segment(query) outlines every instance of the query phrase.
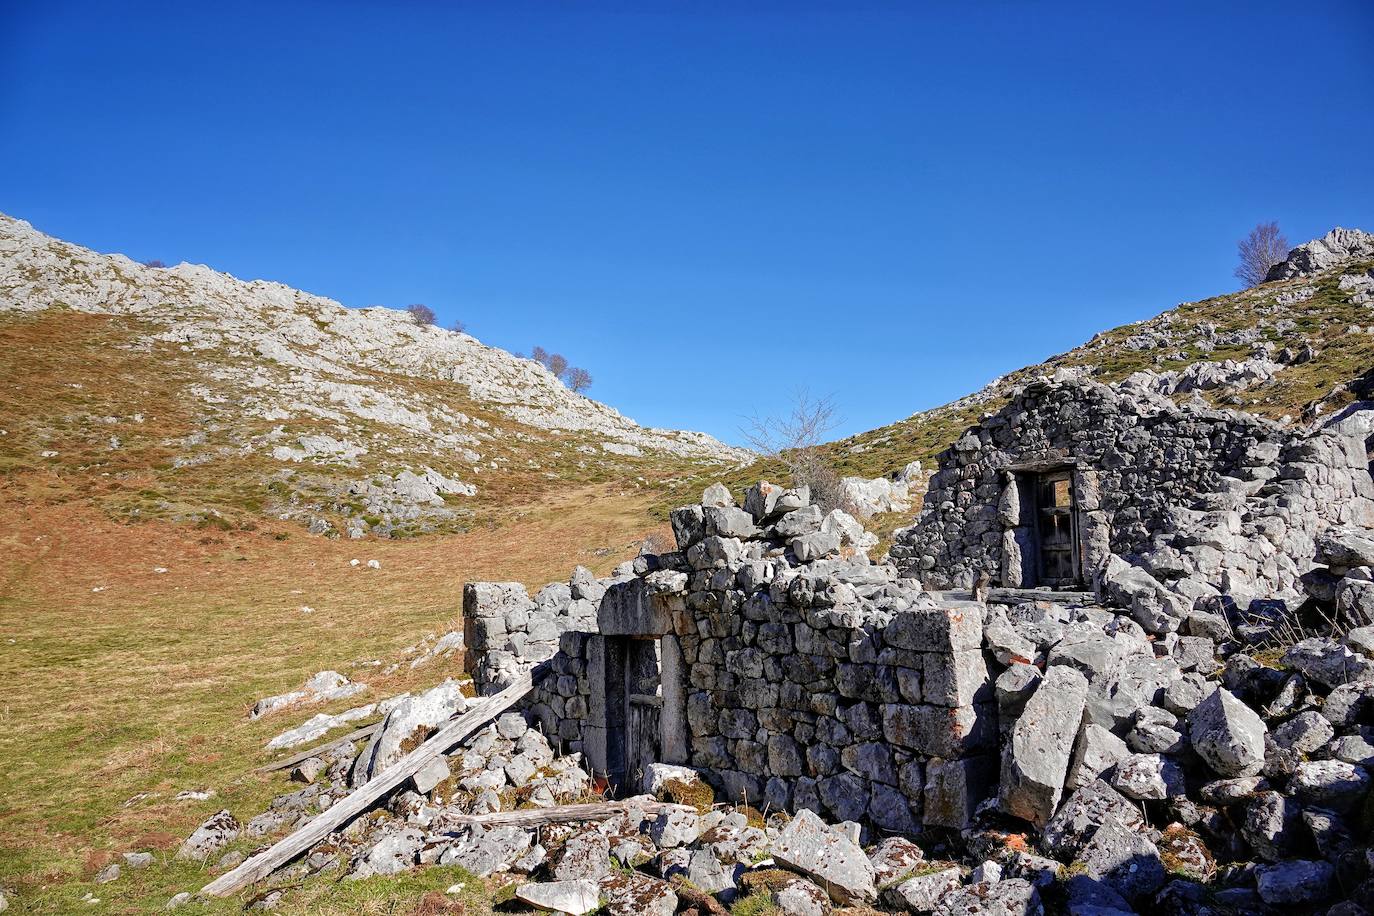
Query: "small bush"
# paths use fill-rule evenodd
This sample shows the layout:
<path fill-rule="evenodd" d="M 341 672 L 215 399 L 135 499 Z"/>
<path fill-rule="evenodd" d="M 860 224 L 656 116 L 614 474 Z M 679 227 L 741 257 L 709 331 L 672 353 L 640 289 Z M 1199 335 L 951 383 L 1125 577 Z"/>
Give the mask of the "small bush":
<path fill-rule="evenodd" d="M 573 391 L 579 393 L 583 392 L 590 388 L 593 380 L 591 374 L 586 370 L 579 367 L 573 367 L 567 370 L 565 381 L 569 388 Z"/>
<path fill-rule="evenodd" d="M 150 268 L 160 269 L 165 268 L 168 266 L 165 262 L 157 259 L 153 259 L 142 262 L 143 266 Z"/>
<path fill-rule="evenodd" d="M 823 438 L 840 423 L 831 397 L 814 399 L 803 389 L 793 395 L 791 411 L 785 417 L 750 417 L 741 431 L 750 447 L 764 456 L 784 463 L 789 468 L 792 486 L 809 486 L 812 503 L 827 511 L 838 508 L 853 512 L 841 489 L 841 478 L 823 447 Z"/>
<path fill-rule="evenodd" d="M 435 324 L 436 320 L 436 315 L 434 311 L 426 305 L 417 303 L 406 306 L 405 310 L 418 325 L 427 326 Z"/>
<path fill-rule="evenodd" d="M 1289 249 L 1288 240 L 1281 232 L 1276 222 L 1260 223 L 1243 239 L 1238 242 L 1238 254 L 1240 262 L 1234 274 L 1249 288 L 1263 283 L 1268 272 L 1273 266 L 1285 260 Z"/>

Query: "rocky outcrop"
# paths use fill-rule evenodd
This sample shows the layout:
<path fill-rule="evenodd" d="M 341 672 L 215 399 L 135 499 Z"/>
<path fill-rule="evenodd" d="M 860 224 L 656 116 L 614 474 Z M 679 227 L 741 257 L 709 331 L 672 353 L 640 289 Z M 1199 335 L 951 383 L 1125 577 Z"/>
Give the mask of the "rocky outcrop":
<path fill-rule="evenodd" d="M 1286 259 L 1272 267 L 1266 276 L 1266 282 L 1282 280 L 1309 275 L 1351 260 L 1374 259 L 1374 234 L 1356 229 L 1338 228 L 1332 230 L 1322 237 L 1298 246 L 1290 251 Z"/>

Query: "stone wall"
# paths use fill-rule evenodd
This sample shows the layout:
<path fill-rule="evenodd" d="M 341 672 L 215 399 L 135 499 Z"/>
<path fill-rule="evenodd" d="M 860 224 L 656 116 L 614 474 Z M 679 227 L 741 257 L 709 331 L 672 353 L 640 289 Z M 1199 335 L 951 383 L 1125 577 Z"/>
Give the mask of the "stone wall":
<path fill-rule="evenodd" d="M 996 776 L 997 715 L 983 643 L 984 607 L 978 603 L 937 600 L 887 565 L 873 565 L 863 551 L 873 540 L 844 512 L 823 513 L 809 504 L 808 494 L 762 484 L 750 490 L 741 509 L 721 486 L 708 489 L 704 505 L 684 507 L 672 513 L 679 551 L 637 560 L 635 566 L 599 583 L 594 626 L 581 615 L 554 614 L 551 619 L 567 625 L 554 653 L 545 639 L 518 641 L 532 603 L 517 586 L 474 582 L 464 593 L 471 670 L 488 693 L 515 671 L 550 656 L 551 672 L 532 695 L 526 714 L 569 751 L 582 751 L 593 770 L 638 791 L 637 762 L 688 763 L 731 799 L 790 810 L 809 808 L 841 820 L 862 820 L 891 831 L 911 831 L 918 823 L 962 827 Z M 660 686 L 654 746 L 636 755 L 634 727 L 625 714 L 627 658 L 650 647 Z"/>
<path fill-rule="evenodd" d="M 1040 381 L 1020 389 L 1008 405 L 970 429 L 941 456 L 917 523 L 898 532 L 891 554 L 902 572 L 938 589 L 968 585 L 982 570 L 997 584 L 1035 586 L 1032 475 L 1054 469 L 1070 469 L 1079 517 L 1080 581 L 1091 588 L 1113 555 L 1144 569 L 1182 595 L 1186 603 L 1224 593 L 1240 599 L 1298 595 L 1301 575 L 1311 569 L 1315 536 L 1332 525 L 1374 523 L 1374 493 L 1362 442 L 1333 433 L 1307 434 L 1249 415 L 1120 390 L 1062 373 L 1053 381 Z"/>

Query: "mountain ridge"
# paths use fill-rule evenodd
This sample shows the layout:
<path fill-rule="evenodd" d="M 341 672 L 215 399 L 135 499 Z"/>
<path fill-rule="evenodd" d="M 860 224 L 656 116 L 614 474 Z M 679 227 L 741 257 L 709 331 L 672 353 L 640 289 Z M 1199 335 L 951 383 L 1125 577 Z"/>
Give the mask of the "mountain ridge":
<path fill-rule="evenodd" d="M 517 478 L 496 490 L 540 489 L 539 481 L 583 481 L 655 469 L 738 463 L 753 456 L 703 433 L 642 427 L 613 408 L 571 391 L 547 368 L 461 333 L 418 323 L 406 312 L 378 307 L 357 309 L 271 281 L 238 279 L 200 264 L 150 268 L 120 255 L 105 255 L 47 236 L 21 220 L 0 215 L 0 309 L 10 330 L 26 321 L 53 324 L 46 343 L 54 352 L 70 341 L 55 319 L 62 311 L 108 319 L 107 340 L 89 340 L 87 346 L 126 353 L 132 362 L 149 355 L 142 371 L 178 371 L 178 407 L 194 406 L 175 435 L 150 443 L 173 453 L 165 478 L 194 465 L 257 457 L 259 482 L 277 495 L 261 500 L 269 514 L 306 520 L 313 530 L 390 534 L 462 524 L 464 502 L 488 489 L 490 478 Z M 10 462 L 67 465 L 73 447 L 59 445 L 61 426 L 81 428 L 80 469 L 100 465 L 109 453 L 128 446 L 146 417 L 172 409 L 153 400 L 146 407 L 80 415 L 38 409 L 37 415 L 4 418 L 7 427 L 28 424 L 41 448 L 27 450 L 7 437 Z"/>

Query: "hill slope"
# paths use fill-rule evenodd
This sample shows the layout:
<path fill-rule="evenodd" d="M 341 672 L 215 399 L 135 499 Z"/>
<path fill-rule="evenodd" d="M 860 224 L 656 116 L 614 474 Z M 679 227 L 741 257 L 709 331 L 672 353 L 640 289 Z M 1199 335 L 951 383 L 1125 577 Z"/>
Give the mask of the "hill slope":
<path fill-rule="evenodd" d="M 954 442 L 964 428 L 1002 405 L 1015 387 L 1063 368 L 1084 370 L 1100 382 L 1162 393 L 1179 399 L 1199 397 L 1211 403 L 1293 423 L 1324 424 L 1354 401 L 1371 396 L 1365 374 L 1374 368 L 1374 234 L 1338 228 L 1322 238 L 1298 247 L 1270 275 L 1272 280 L 1253 288 L 1176 306 L 1151 319 L 1102 332 L 1080 347 L 998 378 L 979 391 L 951 403 L 832 444 L 832 456 L 843 473 L 873 476 L 895 473 L 913 459 L 929 460 Z"/>
<path fill-rule="evenodd" d="M 314 531 L 390 535 L 469 527 L 501 507 L 526 504 L 546 493 L 606 480 L 651 481 L 750 457 L 701 433 L 644 428 L 605 405 L 570 391 L 542 365 L 483 344 L 466 334 L 418 324 L 405 312 L 382 308 L 355 309 L 275 283 L 239 280 L 197 264 L 151 269 L 119 255 L 103 255 L 44 235 L 21 221 L 0 215 L 0 379 L 7 390 L 0 409 L 0 468 L 35 472 L 50 496 L 66 487 L 121 517 L 189 519 L 219 526 L 251 524 L 262 515 L 305 521 Z"/>

